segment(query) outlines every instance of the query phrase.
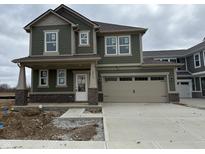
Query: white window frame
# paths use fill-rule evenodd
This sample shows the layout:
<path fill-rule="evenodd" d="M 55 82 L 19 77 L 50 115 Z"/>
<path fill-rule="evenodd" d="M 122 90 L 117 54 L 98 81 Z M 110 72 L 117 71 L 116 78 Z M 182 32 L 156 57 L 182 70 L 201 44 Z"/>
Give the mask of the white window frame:
<path fill-rule="evenodd" d="M 106 36 L 105 39 L 105 55 L 111 56 L 109 55 L 113 56 L 111 55 L 117 55 L 118 53 L 118 49 L 117 45 L 118 43 L 117 36 Z M 109 38 L 115 38 L 116 40 L 116 46 L 115 44 L 116 49 L 116 53 L 114 54 L 108 54 L 107 51 L 107 47 L 111 46 L 115 46 L 113 45 L 107 45 L 107 39 Z"/>
<path fill-rule="evenodd" d="M 131 38 L 130 40 L 130 35 L 124 35 L 122 36 L 118 36 L 117 44 L 118 48 L 118 54 L 121 55 L 130 55 L 131 53 L 130 46 L 130 42 Z M 120 45 L 119 43 L 120 41 L 118 40 L 122 37 L 128 37 L 129 39 L 129 45 L 128 43 L 129 48 L 129 52 L 127 53 L 120 53 L 120 46 L 128 46 L 126 45 Z"/>
<path fill-rule="evenodd" d="M 57 86 L 67 86 L 67 73 L 66 69 L 57 69 L 57 75 L 56 73 L 57 79 L 57 80 L 56 83 L 57 81 Z M 59 78 L 64 78 L 65 83 L 64 84 L 60 84 L 59 82 Z M 59 72 L 63 70 L 64 72 L 64 77 L 59 77 Z"/>
<path fill-rule="evenodd" d="M 167 60 L 169 62 L 171 62 L 171 59 L 172 59 L 176 60 L 176 64 L 177 62 L 177 58 L 164 58 L 160 58 L 160 61 Z"/>
<path fill-rule="evenodd" d="M 49 71 L 46 69 L 41 69 L 43 70 L 39 70 L 39 86 L 42 87 L 47 87 L 48 85 L 48 81 L 49 83 L 48 79 L 49 81 L 49 73 L 48 75 Z M 46 71 L 47 73 L 47 77 L 41 77 L 41 73 L 42 71 Z M 41 84 L 41 80 L 42 78 L 46 78 L 46 84 L 44 85 Z"/>
<path fill-rule="evenodd" d="M 203 57 L 204 67 L 205 65 L 205 50 L 203 50 Z"/>
<path fill-rule="evenodd" d="M 105 56 L 130 56 L 131 54 L 131 39 L 130 35 L 121 35 L 119 36 L 107 36 L 104 38 L 105 50 Z M 119 47 L 124 45 L 119 45 L 119 38 L 121 37 L 128 37 L 129 39 L 129 52 L 127 53 L 120 53 L 120 51 Z M 115 46 L 113 45 L 107 45 L 106 40 L 107 42 L 107 38 L 115 38 L 116 40 L 116 46 L 115 44 L 116 48 L 116 53 L 114 54 L 108 54 L 107 51 L 107 47 L 110 46 Z"/>
<path fill-rule="evenodd" d="M 194 67 L 196 68 L 200 68 L 201 66 L 201 60 L 200 53 L 195 53 L 194 56 Z M 196 59 L 195 58 L 198 54 L 199 60 L 199 66 L 196 66 Z"/>
<path fill-rule="evenodd" d="M 90 39 L 89 35 L 90 31 L 79 31 L 79 46 L 89 46 L 90 44 L 89 39 L 90 41 Z M 84 39 L 82 38 L 81 38 L 81 34 L 87 34 L 87 44 L 82 44 L 81 39 Z"/>
<path fill-rule="evenodd" d="M 59 41 L 58 40 L 58 36 L 59 30 L 48 30 L 44 31 L 44 51 L 47 52 L 58 52 L 58 48 L 59 44 L 58 46 Z M 56 50 L 54 51 L 48 51 L 47 48 L 47 43 L 53 43 L 51 42 L 47 42 L 46 39 L 46 35 L 50 33 L 55 33 L 56 35 L 56 42 L 55 40 L 56 46 Z"/>

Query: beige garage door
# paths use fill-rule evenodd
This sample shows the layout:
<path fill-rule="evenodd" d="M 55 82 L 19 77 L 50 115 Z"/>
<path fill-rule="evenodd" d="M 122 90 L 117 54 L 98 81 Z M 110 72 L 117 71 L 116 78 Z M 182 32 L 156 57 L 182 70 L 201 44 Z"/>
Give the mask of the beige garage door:
<path fill-rule="evenodd" d="M 104 102 L 119 102 L 123 103 L 130 102 L 137 102 L 141 103 L 146 102 L 168 102 L 167 85 L 166 77 L 160 76 L 154 76 L 152 77 L 105 77 L 104 76 L 102 85 L 104 97 Z"/>

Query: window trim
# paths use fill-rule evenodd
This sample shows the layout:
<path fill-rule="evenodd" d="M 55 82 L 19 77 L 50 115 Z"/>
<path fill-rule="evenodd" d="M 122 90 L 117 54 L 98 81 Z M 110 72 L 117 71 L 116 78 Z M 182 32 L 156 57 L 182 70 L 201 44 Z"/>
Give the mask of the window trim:
<path fill-rule="evenodd" d="M 49 79 L 49 73 L 48 69 L 42 69 L 40 70 L 39 71 L 39 87 L 48 87 Z M 46 78 L 47 80 L 46 85 L 42 85 L 41 82 L 41 77 L 42 79 L 41 74 L 42 71 L 46 71 L 47 73 L 47 77 Z"/>
<path fill-rule="evenodd" d="M 129 35 L 122 35 L 116 36 L 112 35 L 114 36 L 105 36 L 104 39 L 105 55 L 106 56 L 131 56 L 131 36 Z M 129 39 L 129 53 L 120 53 L 119 46 L 120 48 L 119 42 L 119 38 L 122 37 L 128 37 Z M 116 38 L 116 53 L 114 54 L 108 54 L 107 52 L 107 48 L 106 39 L 109 38 L 114 38 L 112 37 Z"/>
<path fill-rule="evenodd" d="M 79 46 L 90 46 L 90 35 L 89 37 L 90 31 L 82 30 L 83 31 L 79 31 Z M 87 35 L 87 44 L 82 44 L 81 41 L 81 35 L 82 33 L 86 33 Z"/>
<path fill-rule="evenodd" d="M 59 31 L 60 30 L 45 30 L 44 33 L 44 52 L 49 52 L 47 53 L 51 52 L 49 53 L 58 52 L 59 48 L 58 50 L 59 44 L 59 40 L 58 42 L 59 38 L 58 39 L 59 33 L 58 35 Z M 49 33 L 55 33 L 56 35 L 56 50 L 54 51 L 49 51 L 47 50 L 47 46 L 46 35 Z"/>
<path fill-rule="evenodd" d="M 111 56 L 119 54 L 117 53 L 118 51 L 118 44 L 117 46 L 118 42 L 117 36 L 106 36 L 105 39 L 105 55 L 107 56 Z M 108 46 L 106 42 L 107 42 L 107 38 L 115 38 L 116 39 L 116 43 L 115 48 L 116 46 L 116 50 L 115 54 L 108 54 L 107 51 L 107 46 Z M 109 46 L 111 46 L 110 44 Z M 112 46 L 114 46 L 113 44 Z"/>
<path fill-rule="evenodd" d="M 122 36 L 118 36 L 117 39 L 117 44 L 118 50 L 117 48 L 118 52 L 117 50 L 118 54 L 119 55 L 130 55 L 131 53 L 130 44 L 131 40 L 130 42 L 131 38 L 130 40 L 130 35 L 120 35 Z M 119 43 L 120 41 L 118 40 L 122 37 L 128 37 L 129 38 L 129 42 L 128 47 L 129 47 L 129 52 L 127 53 L 120 53 L 120 46 L 126 46 L 128 45 L 120 45 Z"/>
<path fill-rule="evenodd" d="M 66 69 L 57 69 L 56 76 L 56 84 L 58 87 L 62 87 L 67 86 L 67 70 Z M 63 84 L 61 84 L 58 82 L 60 77 L 59 76 L 59 71 L 60 71 L 63 70 L 65 73 L 64 77 L 65 81 L 65 83 Z M 61 78 L 62 78 L 62 77 L 61 76 Z"/>
<path fill-rule="evenodd" d="M 195 53 L 194 56 L 194 67 L 196 68 L 200 68 L 201 66 L 201 60 L 200 53 Z M 195 56 L 197 56 L 198 54 L 199 60 L 199 66 L 196 66 L 196 60 Z"/>

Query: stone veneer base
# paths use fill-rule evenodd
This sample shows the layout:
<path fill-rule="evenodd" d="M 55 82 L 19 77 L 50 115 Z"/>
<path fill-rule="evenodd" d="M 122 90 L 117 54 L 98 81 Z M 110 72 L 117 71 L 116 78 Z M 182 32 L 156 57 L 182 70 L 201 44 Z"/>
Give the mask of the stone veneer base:
<path fill-rule="evenodd" d="M 203 96 L 202 97 L 202 92 L 192 92 L 192 98 L 202 98 Z"/>
<path fill-rule="evenodd" d="M 177 102 L 175 103 L 180 102 L 180 100 L 179 93 L 169 93 L 168 96 L 169 102 Z"/>
<path fill-rule="evenodd" d="M 97 105 L 98 103 L 98 89 L 96 88 L 88 88 L 88 103 L 91 105 Z"/>
<path fill-rule="evenodd" d="M 30 98 L 29 102 L 34 103 L 63 103 L 74 102 L 75 100 L 75 95 L 73 94 L 30 94 Z"/>
<path fill-rule="evenodd" d="M 27 98 L 28 94 L 28 90 L 16 90 L 15 93 L 15 105 L 20 106 L 27 105 L 28 102 Z"/>

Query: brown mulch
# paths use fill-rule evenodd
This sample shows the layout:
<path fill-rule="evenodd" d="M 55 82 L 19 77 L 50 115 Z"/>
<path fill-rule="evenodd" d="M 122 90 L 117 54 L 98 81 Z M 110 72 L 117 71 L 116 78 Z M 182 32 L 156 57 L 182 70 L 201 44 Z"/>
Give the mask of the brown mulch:
<path fill-rule="evenodd" d="M 4 124 L 4 128 L 0 130 L 0 139 L 20 139 L 41 140 L 64 140 L 63 136 L 67 135 L 71 135 L 72 140 L 84 141 L 89 140 L 97 133 L 96 130 L 97 125 L 93 124 L 71 129 L 66 129 L 55 127 L 52 122 L 53 118 L 58 117 L 60 116 L 60 112 L 54 111 L 48 111 L 46 112 L 41 110 L 37 108 L 34 108 L 30 109 L 25 109 L 19 112 L 13 112 L 8 115 L 10 116 L 5 117 L 1 120 Z"/>

